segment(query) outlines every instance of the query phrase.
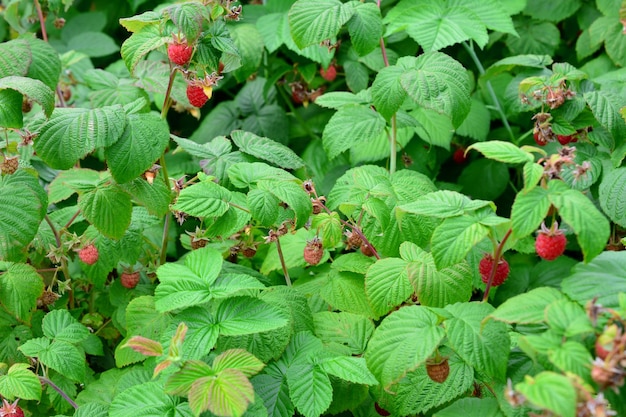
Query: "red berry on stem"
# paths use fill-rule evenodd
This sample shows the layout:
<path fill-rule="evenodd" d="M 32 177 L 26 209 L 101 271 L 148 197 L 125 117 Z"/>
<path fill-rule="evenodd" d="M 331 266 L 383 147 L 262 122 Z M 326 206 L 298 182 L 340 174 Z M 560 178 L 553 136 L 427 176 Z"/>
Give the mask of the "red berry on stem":
<path fill-rule="evenodd" d="M 538 255 L 545 260 L 553 260 L 562 255 L 566 247 L 567 239 L 561 230 L 558 229 L 558 224 L 555 222 L 549 230 L 544 223 L 538 233 L 535 243 L 535 248 Z"/>
<path fill-rule="evenodd" d="M 12 403 L 10 403 L 5 399 L 3 399 L 2 407 L 0 407 L 0 417 L 24 417 L 24 413 L 22 409 L 17 405 L 19 399 Z"/>
<path fill-rule="evenodd" d="M 99 257 L 99 253 L 97 248 L 92 244 L 91 244 L 82 248 L 78 253 L 78 255 L 81 261 L 88 265 L 92 265 L 96 263 Z"/>
<path fill-rule="evenodd" d="M 326 70 L 323 68 L 320 69 L 320 75 L 326 80 L 330 82 L 334 81 L 337 75 L 337 73 L 336 69 L 334 65 L 330 65 Z"/>
<path fill-rule="evenodd" d="M 492 255 L 488 253 L 486 253 L 481 260 L 479 264 L 479 270 L 483 283 L 487 283 L 491 274 L 494 263 L 494 259 Z M 495 275 L 492 284 L 495 287 L 501 285 L 507 278 L 509 274 L 510 270 L 509 265 L 507 261 L 501 258 L 498 263 Z"/>
<path fill-rule="evenodd" d="M 188 85 L 186 92 L 188 98 L 191 105 L 201 108 L 207 102 L 209 98 L 206 94 L 203 87 L 194 85 Z"/>
<path fill-rule="evenodd" d="M 575 137 L 572 135 L 557 135 L 557 139 L 561 145 L 566 145 L 570 143 L 575 141 Z"/>
<path fill-rule="evenodd" d="M 465 163 L 467 159 L 467 158 L 465 154 L 466 149 L 462 147 L 458 147 L 453 154 L 453 160 L 456 164 L 461 165 Z"/>
<path fill-rule="evenodd" d="M 304 259 L 308 264 L 313 265 L 317 265 L 321 260 L 323 256 L 323 246 L 321 240 L 316 237 L 309 241 L 308 241 L 304 249 L 303 254 Z"/>
<path fill-rule="evenodd" d="M 132 289 L 136 287 L 140 280 L 140 273 L 138 272 L 123 272 L 120 277 L 120 281 L 121 285 L 128 289 Z"/>
<path fill-rule="evenodd" d="M 169 59 L 174 63 L 181 66 L 186 65 L 189 61 L 192 55 L 193 51 L 193 47 L 185 43 L 175 42 L 169 44 L 167 50 Z"/>

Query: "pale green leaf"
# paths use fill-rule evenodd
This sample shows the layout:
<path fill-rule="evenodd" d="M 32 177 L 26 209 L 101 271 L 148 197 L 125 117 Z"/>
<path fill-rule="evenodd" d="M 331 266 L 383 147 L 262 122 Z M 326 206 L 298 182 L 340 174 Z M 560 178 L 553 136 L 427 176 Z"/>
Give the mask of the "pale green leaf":
<path fill-rule="evenodd" d="M 468 417 L 504 417 L 495 398 L 476 398 L 466 397 L 456 401 L 447 407 L 434 413 L 432 417 L 457 417 L 461 415 Z"/>
<path fill-rule="evenodd" d="M 97 228 L 100 233 L 112 239 L 121 239 L 124 235 L 130 224 L 132 213 L 132 204 L 130 195 L 121 190 L 120 186 L 110 185 L 94 189 L 79 196 L 78 205 L 84 217 Z"/>
<path fill-rule="evenodd" d="M 444 336 L 444 330 L 438 326 L 438 317 L 425 307 L 417 306 L 404 307 L 393 313 L 383 320 L 370 340 L 365 355 L 369 368 L 385 388 L 398 382 L 406 373 L 415 369 L 426 361 L 437 347 Z"/>
<path fill-rule="evenodd" d="M 542 0 L 527 0 L 527 5 L 524 11 L 527 14 L 537 19 L 544 20 L 548 20 L 554 22 L 559 22 L 575 14 L 582 4 L 582 0 L 560 0 L 547 2 Z"/>
<path fill-rule="evenodd" d="M 532 162 L 527 162 L 524 166 L 523 170 L 524 182 L 524 187 L 523 191 L 527 192 L 531 190 L 536 186 L 543 175 L 544 171 L 543 167 L 539 164 Z"/>
<path fill-rule="evenodd" d="M 169 142 L 169 129 L 167 123 L 155 113 L 136 113 L 128 116 L 126 128 L 117 142 L 105 149 L 105 157 L 114 179 L 119 183 L 126 183 L 134 179 L 153 166 L 159 159 Z"/>
<path fill-rule="evenodd" d="M 381 115 L 368 107 L 360 106 L 344 106 L 334 114 L 326 125 L 322 137 L 324 148 L 330 159 L 333 159 L 343 152 L 364 142 L 371 140 L 379 136 L 385 129 L 385 121 Z"/>
<path fill-rule="evenodd" d="M 395 258 L 386 258 L 379 260 L 368 269 L 365 279 L 365 287 L 367 296 L 372 308 L 378 317 L 386 314 L 404 302 L 413 292 L 413 288 L 409 279 L 406 260 Z"/>
<path fill-rule="evenodd" d="M 379 45 L 379 41 L 383 33 L 382 17 L 379 8 L 373 3 L 356 3 L 354 6 L 354 14 L 350 19 L 347 24 L 348 29 L 352 45 L 359 56 L 363 56 L 369 53 Z"/>
<path fill-rule="evenodd" d="M 41 105 L 46 116 L 49 117 L 52 113 L 54 109 L 54 93 L 52 89 L 42 82 L 36 79 L 18 76 L 7 76 L 9 77 L 0 78 L 0 90 L 10 89 L 16 91 Z"/>
<path fill-rule="evenodd" d="M 66 199 L 79 192 L 92 190 L 96 187 L 100 180 L 100 173 L 94 170 L 82 168 L 74 168 L 69 170 L 61 171 L 57 177 L 51 182 L 48 188 L 50 203 L 57 203 Z"/>
<path fill-rule="evenodd" d="M 209 9 L 203 4 L 196 2 L 188 2 L 172 5 L 166 9 L 166 14 L 172 21 L 180 33 L 184 34 L 188 40 L 193 41 L 199 36 L 202 29 L 202 24 L 204 20 L 208 21 L 210 17 Z"/>
<path fill-rule="evenodd" d="M 365 359 L 361 357 L 337 356 L 332 358 L 324 359 L 318 362 L 320 368 L 328 374 L 333 375 L 347 381 L 358 384 L 377 385 L 378 382 L 372 373 L 368 370 Z"/>
<path fill-rule="evenodd" d="M 240 149 L 243 152 L 272 163 L 282 168 L 289 169 L 296 169 L 300 168 L 304 165 L 304 161 L 294 152 L 288 147 L 268 138 L 258 136 L 253 133 L 239 130 L 231 132 L 231 137 L 233 141 Z"/>
<path fill-rule="evenodd" d="M 79 382 L 84 380 L 86 368 L 85 354 L 77 347 L 67 342 L 59 340 L 55 340 L 37 355 L 41 363 L 57 371 L 73 381 Z"/>
<path fill-rule="evenodd" d="M 151 10 L 145 12 L 141 14 L 130 17 L 124 18 L 119 19 L 119 24 L 129 31 L 134 32 L 138 31 L 145 26 L 152 25 L 156 25 L 160 20 L 160 15 L 156 12 Z"/>
<path fill-rule="evenodd" d="M 446 218 L 455 216 L 459 216 L 465 213 L 485 207 L 491 204 L 489 201 L 473 200 L 462 194 L 452 191 L 442 190 L 429 193 L 424 195 L 412 202 L 399 206 L 397 210 L 415 214 L 440 218 Z"/>
<path fill-rule="evenodd" d="M 263 403 L 267 410 L 268 417 L 288 417 L 293 416 L 295 410 L 289 394 L 289 387 L 287 383 L 286 377 L 276 365 L 271 363 L 264 369 L 265 373 L 254 377 L 252 381 L 256 394 L 262 398 Z"/>
<path fill-rule="evenodd" d="M 40 400 L 42 392 L 42 385 L 38 377 L 29 369 L 29 365 L 24 363 L 15 363 L 9 368 L 8 372 L 0 377 L 0 394 L 11 401 L 17 398 L 24 400 Z"/>
<path fill-rule="evenodd" d="M 155 291 L 155 304 L 157 311 L 163 312 L 204 303 L 213 298 L 211 285 L 216 281 L 223 261 L 221 254 L 214 249 L 206 247 L 191 252 L 184 259 L 184 263 L 167 263 L 157 268 L 157 275 L 160 282 Z"/>
<path fill-rule="evenodd" d="M 295 213 L 295 218 L 296 228 L 304 225 L 308 219 L 312 209 L 310 198 L 301 185 L 295 181 L 281 180 L 271 180 L 259 180 L 257 184 L 258 188 L 270 192 L 280 200 L 286 203 Z"/>
<path fill-rule="evenodd" d="M 28 72 L 32 57 L 29 42 L 27 39 L 15 39 L 0 43 L 0 78 L 16 75 L 17 76 L 26 76 Z"/>
<path fill-rule="evenodd" d="M 190 414 L 181 414 L 177 413 L 177 405 L 179 400 L 164 393 L 161 384 L 156 382 L 144 382 L 130 387 L 122 391 L 114 397 L 109 410 L 109 417 L 128 417 L 129 410 L 133 410 L 131 414 L 135 417 L 178 416 L 183 416 L 187 417 Z"/>
<path fill-rule="evenodd" d="M 230 368 L 236 369 L 243 373 L 246 377 L 250 378 L 260 372 L 263 368 L 266 365 L 250 353 L 242 349 L 232 349 L 223 352 L 214 359 L 212 366 L 213 370 L 220 372 L 219 371 Z"/>
<path fill-rule="evenodd" d="M 564 299 L 562 292 L 550 287 L 540 287 L 523 294 L 518 295 L 510 298 L 500 305 L 489 317 L 506 323 L 535 324 L 543 323 L 545 320 L 545 311 L 548 306 L 555 301 Z"/>
<path fill-rule="evenodd" d="M 340 29 L 352 16 L 354 12 L 353 8 L 348 5 L 344 5 L 338 0 L 298 0 L 291 8 L 288 15 L 291 32 L 296 45 L 300 48 L 304 48 L 311 45 L 318 44 L 325 40 L 333 38 L 336 36 Z"/>
<path fill-rule="evenodd" d="M 504 33 L 517 34 L 514 27 L 510 14 L 515 14 L 506 9 L 506 2 L 501 2 L 498 0 L 452 0 L 447 3 L 451 6 L 464 6 L 472 10 L 478 17 L 481 22 L 489 29 Z"/>
<path fill-rule="evenodd" d="M 322 242 L 324 248 L 333 248 L 342 242 L 343 236 L 343 227 L 338 213 L 334 212 L 330 214 L 323 212 L 314 216 L 311 225 L 313 229 L 317 230 Z"/>
<path fill-rule="evenodd" d="M 287 379 L 291 398 L 298 411 L 305 417 L 318 417 L 326 411 L 330 405 L 332 400 L 332 387 L 328 375 L 320 367 L 309 364 L 291 365 L 287 371 Z"/>
<path fill-rule="evenodd" d="M 511 214 L 513 235 L 518 238 L 522 238 L 537 230 L 548 213 L 551 203 L 548 191 L 542 187 L 535 187 L 526 192 L 523 191 L 518 193 L 513 204 Z"/>
<path fill-rule="evenodd" d="M 73 344 L 77 344 L 87 339 L 89 335 L 89 330 L 71 315 L 68 310 L 59 309 L 48 312 L 42 321 L 42 328 L 44 335 L 52 339 L 65 341 Z"/>
<path fill-rule="evenodd" d="M 618 168 L 603 176 L 599 190 L 599 201 L 603 210 L 612 221 L 623 227 L 626 227 L 626 168 Z"/>
<path fill-rule="evenodd" d="M 365 350 L 368 341 L 373 333 L 375 328 L 372 320 L 360 315 L 344 312 L 332 312 L 325 311 L 314 314 L 313 318 L 315 326 L 315 333 L 320 339 L 326 343 L 338 343 L 351 349 L 353 355 L 361 355 Z"/>
<path fill-rule="evenodd" d="M 197 217 L 217 217 L 221 216 L 228 211 L 229 207 L 228 203 L 231 199 L 231 192 L 225 188 L 211 181 L 206 180 L 185 188 L 181 191 L 173 207 L 175 209 Z"/>
<path fill-rule="evenodd" d="M 481 224 L 477 218 L 473 216 L 465 215 L 446 219 L 434 230 L 431 242 L 431 248 L 433 257 L 438 268 L 442 269 L 459 263 L 473 247 L 485 238 L 489 233 L 489 228 Z"/>
<path fill-rule="evenodd" d="M 386 66 L 378 72 L 371 88 L 373 101 L 377 111 L 388 120 L 399 110 L 407 97 L 407 93 L 400 82 L 400 78 L 404 73 L 406 69 L 400 62 L 399 65 Z"/>
<path fill-rule="evenodd" d="M 623 98 L 609 91 L 601 90 L 597 90 L 584 93 L 583 97 L 591 109 L 592 113 L 599 122 L 610 131 L 614 138 L 622 138 L 626 133 L 626 123 L 619 113 L 621 108 L 626 104 Z"/>
<path fill-rule="evenodd" d="M 226 369 L 221 371 L 214 377 L 204 377 L 197 381 L 192 388 L 189 394 L 189 398 L 190 406 L 196 415 L 199 415 L 202 410 L 209 410 L 218 416 L 233 417 L 240 417 L 254 400 L 254 388 L 246 376 L 240 371 L 233 369 Z"/>
<path fill-rule="evenodd" d="M 469 149 L 475 149 L 482 153 L 487 158 L 506 163 L 514 164 L 532 162 L 534 161 L 534 155 L 523 150 L 509 142 L 497 141 L 488 141 L 486 142 L 476 143 L 467 148 Z"/>
<path fill-rule="evenodd" d="M 56 108 L 47 123 L 43 125 L 34 144 L 34 148 L 38 155 L 49 165 L 58 169 L 69 169 L 79 160 L 99 147 L 110 146 L 120 138 L 126 126 L 126 116 L 121 105 L 111 106 L 93 109 L 73 108 Z"/>
<path fill-rule="evenodd" d="M 548 353 L 548 360 L 559 369 L 564 372 L 571 373 L 579 376 L 588 383 L 592 383 L 592 379 L 589 370 L 590 363 L 593 363 L 593 357 L 587 348 L 579 342 L 572 340 L 567 340 L 561 344 L 558 348 L 550 350 Z M 593 329 L 589 332 L 593 334 Z"/>
<path fill-rule="evenodd" d="M 503 382 L 506 374 L 510 342 L 506 324 L 495 321 L 482 322 L 494 310 L 491 305 L 482 303 L 473 302 L 471 303 L 458 303 L 444 308 L 454 316 L 445 321 L 446 332 L 448 339 L 448 345 L 466 362 L 475 368 L 478 372 Z"/>
<path fill-rule="evenodd" d="M 367 299 L 365 292 L 363 275 L 347 272 L 340 272 L 332 269 L 328 274 L 325 285 L 321 289 L 320 294 L 323 299 L 337 310 L 349 312 L 363 315 L 367 317 L 372 317 L 375 315 Z"/>
<path fill-rule="evenodd" d="M 251 189 L 247 195 L 247 201 L 251 216 L 262 225 L 270 228 L 278 218 L 279 214 L 279 206 L 280 200 L 268 191 L 257 189 Z"/>
<path fill-rule="evenodd" d="M 18 263 L 9 263 L 5 273 L 0 274 L 0 305 L 15 317 L 27 324 L 30 323 L 32 313 L 36 308 L 37 304 L 37 300 L 43 292 L 44 288 L 43 278 L 38 274 L 36 269 L 30 265 Z M 5 269 L 3 264 L 0 269 Z"/>
<path fill-rule="evenodd" d="M 577 400 L 575 388 L 568 377 L 553 372 L 545 371 L 533 377 L 527 375 L 524 381 L 515 385 L 515 390 L 520 392 L 531 403 L 537 406 L 551 411 L 557 415 L 564 417 L 575 417 Z"/>
<path fill-rule="evenodd" d="M 159 48 L 166 44 L 170 38 L 160 35 L 158 27 L 150 25 L 151 26 L 145 26 L 138 31 L 132 34 L 122 45 L 121 50 L 121 54 L 128 69 L 132 74 L 140 60 L 151 51 Z"/>

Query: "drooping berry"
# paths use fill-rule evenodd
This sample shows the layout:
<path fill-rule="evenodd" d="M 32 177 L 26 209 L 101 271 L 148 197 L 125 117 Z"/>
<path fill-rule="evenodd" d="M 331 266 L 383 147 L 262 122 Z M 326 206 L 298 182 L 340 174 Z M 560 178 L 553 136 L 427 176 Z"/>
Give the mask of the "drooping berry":
<path fill-rule="evenodd" d="M 320 75 L 326 80 L 330 82 L 334 81 L 337 75 L 337 71 L 335 66 L 334 65 L 330 65 L 327 69 L 321 68 L 320 71 Z"/>
<path fill-rule="evenodd" d="M 388 417 L 390 414 L 390 412 L 381 407 L 376 401 L 375 404 L 375 410 L 380 416 L 384 417 Z"/>
<path fill-rule="evenodd" d="M 169 59 L 175 64 L 183 66 L 188 63 L 192 55 L 193 51 L 193 47 L 183 42 L 176 41 L 169 44 L 167 50 Z"/>
<path fill-rule="evenodd" d="M 427 374 L 432 381 L 439 383 L 445 382 L 448 377 L 450 370 L 448 360 L 449 359 L 445 357 L 438 361 L 431 359 L 426 361 L 426 368 Z"/>
<path fill-rule="evenodd" d="M 120 281 L 121 285 L 128 289 L 132 289 L 136 287 L 140 280 L 140 273 L 136 271 L 134 272 L 123 272 L 120 277 Z"/>
<path fill-rule="evenodd" d="M 241 253 L 247 258 L 251 258 L 255 256 L 257 251 L 257 249 L 253 246 L 246 246 L 241 249 Z"/>
<path fill-rule="evenodd" d="M 78 255 L 81 261 L 88 265 L 92 265 L 96 263 L 99 257 L 99 252 L 95 245 L 89 244 L 78 251 Z"/>
<path fill-rule="evenodd" d="M 206 93 L 204 88 L 200 86 L 190 84 L 187 87 L 186 94 L 189 101 L 191 105 L 199 108 L 203 107 L 210 97 Z"/>
<path fill-rule="evenodd" d="M 458 147 L 453 154 L 453 160 L 456 164 L 461 165 L 465 163 L 467 159 L 467 158 L 465 154 L 465 148 L 461 147 Z"/>
<path fill-rule="evenodd" d="M 535 248 L 537 253 L 542 259 L 551 261 L 563 254 L 567 243 L 567 239 L 561 230 L 558 229 L 558 225 L 555 221 L 551 228 L 547 228 L 543 222 L 542 226 L 538 233 L 535 243 Z"/>
<path fill-rule="evenodd" d="M 557 139 L 561 145 L 566 145 L 572 142 L 575 142 L 576 140 L 574 135 L 557 135 Z"/>
<path fill-rule="evenodd" d="M 479 270 L 483 283 L 487 283 L 491 274 L 494 263 L 494 259 L 492 255 L 488 253 L 486 253 L 481 260 L 479 264 Z M 498 263 L 495 274 L 492 284 L 495 287 L 501 285 L 507 278 L 509 274 L 510 270 L 509 264 L 505 259 L 501 258 Z"/>
<path fill-rule="evenodd" d="M 547 142 L 546 138 L 542 135 L 541 131 L 535 131 L 533 134 L 533 138 L 536 143 L 540 146 L 544 146 L 548 143 Z"/>
<path fill-rule="evenodd" d="M 372 247 L 364 242 L 362 242 L 360 246 L 360 250 L 363 255 L 370 257 L 374 256 L 374 252 Z"/>
<path fill-rule="evenodd" d="M 321 240 L 316 237 L 309 241 L 308 241 L 304 249 L 303 254 L 304 259 L 308 264 L 313 265 L 317 265 L 321 260 L 323 256 L 323 246 Z"/>

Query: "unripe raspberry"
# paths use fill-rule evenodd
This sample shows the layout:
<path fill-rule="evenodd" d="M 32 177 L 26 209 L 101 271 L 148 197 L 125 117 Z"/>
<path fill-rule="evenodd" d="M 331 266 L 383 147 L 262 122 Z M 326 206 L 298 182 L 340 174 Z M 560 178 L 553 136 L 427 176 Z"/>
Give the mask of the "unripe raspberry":
<path fill-rule="evenodd" d="M 372 247 L 369 245 L 363 242 L 362 242 L 360 246 L 360 251 L 361 251 L 363 255 L 370 257 L 374 256 L 374 252 Z"/>
<path fill-rule="evenodd" d="M 96 263 L 99 257 L 99 253 L 97 248 L 93 244 L 89 244 L 81 249 L 78 253 L 78 255 L 81 261 L 88 265 L 92 265 Z"/>
<path fill-rule="evenodd" d="M 483 283 L 487 283 L 490 277 L 494 263 L 494 259 L 492 255 L 488 253 L 486 253 L 481 260 L 479 264 L 479 270 Z M 492 284 L 495 287 L 501 285 L 507 278 L 509 274 L 510 270 L 508 262 L 502 258 L 498 262 L 495 275 Z"/>
<path fill-rule="evenodd" d="M 313 265 L 317 265 L 321 260 L 323 256 L 323 246 L 321 240 L 316 237 L 309 241 L 308 241 L 304 249 L 303 255 L 304 259 L 308 264 Z"/>
<path fill-rule="evenodd" d="M 426 370 L 429 377 L 432 381 L 439 383 L 443 383 L 448 377 L 450 370 L 448 358 L 443 358 L 439 361 L 427 360 L 426 365 Z"/>
<path fill-rule="evenodd" d="M 138 272 L 123 272 L 120 277 L 120 281 L 121 285 L 128 289 L 132 289 L 136 287 L 140 280 L 140 273 Z"/>
<path fill-rule="evenodd" d="M 5 158 L 0 165 L 0 172 L 3 174 L 9 175 L 15 173 L 19 167 L 19 158 L 16 156 L 12 157 L 5 157 Z"/>

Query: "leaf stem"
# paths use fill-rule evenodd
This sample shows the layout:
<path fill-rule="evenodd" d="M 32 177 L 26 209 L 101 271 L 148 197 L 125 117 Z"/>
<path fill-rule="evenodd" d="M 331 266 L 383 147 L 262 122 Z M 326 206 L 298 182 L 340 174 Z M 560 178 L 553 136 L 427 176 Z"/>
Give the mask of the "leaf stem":
<path fill-rule="evenodd" d="M 396 172 L 397 162 L 397 118 L 395 113 L 391 119 L 391 124 L 392 130 L 390 139 L 390 166 L 389 170 L 391 176 Z"/>
<path fill-rule="evenodd" d="M 499 262 L 502 256 L 502 250 L 505 244 L 512 232 L 512 229 L 509 229 L 506 233 L 501 241 L 497 246 L 495 251 L 493 263 L 491 272 L 488 280 L 483 298 L 483 302 L 487 301 L 489 296 L 490 289 L 494 280 Z"/>
<path fill-rule="evenodd" d="M 43 376 L 39 376 L 39 380 L 44 383 L 48 385 L 56 391 L 63 398 L 75 409 L 78 409 L 79 407 L 62 389 L 55 384 L 48 378 Z"/>
<path fill-rule="evenodd" d="M 500 102 L 490 81 L 491 80 L 486 80 L 486 86 L 488 91 L 491 98 L 494 103 L 494 106 L 500 117 L 504 126 L 508 133 L 512 143 L 517 143 L 516 138 L 513 132 Z M 473 43 L 463 42 L 462 44 L 463 46 L 469 54 L 477 68 L 481 76 L 485 74 L 486 72 L 473 47 Z"/>
<path fill-rule="evenodd" d="M 55 238 L 56 244 L 58 249 L 62 249 L 62 243 L 60 235 L 54 224 L 47 214 L 43 217 L 48 224 Z M 61 265 L 61 269 L 63 273 L 66 280 L 70 280 L 70 276 L 66 258 L 62 255 L 60 259 Z M 70 308 L 74 309 L 74 296 L 73 289 L 70 289 L 69 296 L 69 300 Z"/>
<path fill-rule="evenodd" d="M 167 213 L 165 217 L 161 244 L 160 261 L 160 265 L 165 264 L 167 256 L 167 249 L 169 233 L 169 226 L 171 222 L 171 217 L 172 217 L 171 213 Z"/>
<path fill-rule="evenodd" d="M 276 237 L 276 245 L 278 254 L 281 264 L 285 278 L 286 284 L 289 287 L 293 286 L 292 285 L 288 271 L 288 270 L 285 263 L 283 254 L 280 243 L 280 237 Z"/>
<path fill-rule="evenodd" d="M 63 228 L 66 229 L 68 229 L 81 212 L 80 209 L 79 209 L 66 224 Z"/>

